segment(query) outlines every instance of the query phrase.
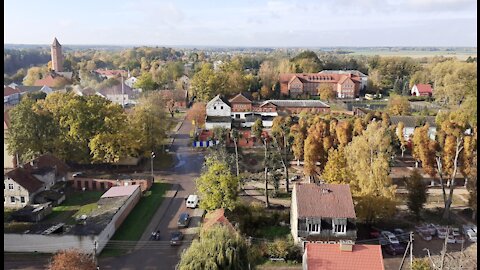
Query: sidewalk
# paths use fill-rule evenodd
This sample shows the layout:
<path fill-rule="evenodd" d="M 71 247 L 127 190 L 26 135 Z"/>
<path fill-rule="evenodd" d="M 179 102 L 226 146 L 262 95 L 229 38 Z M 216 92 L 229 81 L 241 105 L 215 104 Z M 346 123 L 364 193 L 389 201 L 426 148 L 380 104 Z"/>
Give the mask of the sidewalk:
<path fill-rule="evenodd" d="M 161 205 L 157 210 L 157 211 L 152 218 L 152 219 L 146 229 L 137 243 L 137 245 L 134 250 L 137 250 L 141 248 L 146 245 L 146 241 L 148 241 L 150 237 L 152 231 L 155 231 L 158 226 L 158 225 L 163 218 L 173 199 L 176 195 L 178 191 L 179 185 L 177 184 L 171 184 L 170 190 L 166 191 L 165 197 Z"/>

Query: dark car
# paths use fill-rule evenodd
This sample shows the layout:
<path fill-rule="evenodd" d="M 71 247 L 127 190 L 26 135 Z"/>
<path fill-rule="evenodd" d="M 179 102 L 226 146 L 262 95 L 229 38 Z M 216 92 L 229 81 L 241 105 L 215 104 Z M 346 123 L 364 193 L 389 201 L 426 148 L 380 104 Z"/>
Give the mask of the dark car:
<path fill-rule="evenodd" d="M 183 234 L 179 231 L 174 231 L 176 232 L 171 233 L 171 236 L 170 245 L 180 245 L 183 238 Z"/>
<path fill-rule="evenodd" d="M 410 234 L 410 232 L 407 232 L 402 229 L 397 228 L 393 230 L 393 232 L 399 241 L 405 243 L 409 242 Z"/>
<path fill-rule="evenodd" d="M 182 213 L 182 215 L 181 213 L 177 224 L 179 228 L 184 228 L 188 227 L 188 225 L 190 221 L 190 217 L 188 213 Z"/>
<path fill-rule="evenodd" d="M 406 249 L 405 245 L 401 244 L 389 244 L 384 246 L 384 249 L 386 253 L 394 256 L 399 255 L 403 255 Z"/>

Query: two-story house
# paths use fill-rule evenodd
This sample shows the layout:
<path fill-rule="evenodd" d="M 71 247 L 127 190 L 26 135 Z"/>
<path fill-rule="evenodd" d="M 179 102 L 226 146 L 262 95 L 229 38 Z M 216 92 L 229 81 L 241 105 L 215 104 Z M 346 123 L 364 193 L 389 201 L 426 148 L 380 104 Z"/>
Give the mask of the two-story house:
<path fill-rule="evenodd" d="M 231 117 L 231 112 L 232 110 L 230 102 L 227 99 L 220 95 L 218 95 L 208 102 L 206 106 L 206 115 L 205 128 L 208 130 L 214 129 L 216 127 L 222 127 L 226 129 L 230 129 L 232 120 Z"/>
<path fill-rule="evenodd" d="M 291 233 L 294 239 L 295 243 L 300 244 L 304 247 L 305 242 L 337 243 L 341 240 L 356 241 L 356 215 L 349 185 L 345 184 L 327 184 L 305 183 L 299 183 L 294 185 L 292 193 L 291 214 Z"/>
<path fill-rule="evenodd" d="M 62 181 L 66 181 L 69 168 L 65 163 L 52 155 L 46 154 L 5 173 L 4 178 L 4 207 L 11 208 L 21 208 L 28 204 L 33 204 L 35 195 L 43 191 L 48 190 L 57 183 Z"/>

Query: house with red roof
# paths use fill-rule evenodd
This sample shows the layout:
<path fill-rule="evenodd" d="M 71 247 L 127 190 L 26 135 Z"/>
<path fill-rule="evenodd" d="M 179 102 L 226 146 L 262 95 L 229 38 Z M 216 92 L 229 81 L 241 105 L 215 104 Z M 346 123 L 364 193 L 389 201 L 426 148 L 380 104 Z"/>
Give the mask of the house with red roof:
<path fill-rule="evenodd" d="M 225 217 L 225 212 L 223 208 L 219 209 L 217 209 L 208 213 L 205 217 L 204 222 L 202 228 L 202 230 L 207 230 L 214 226 L 215 225 L 220 225 L 224 226 L 233 231 L 236 231 L 235 227 L 231 224 L 227 217 Z"/>
<path fill-rule="evenodd" d="M 63 182 L 67 180 L 67 175 L 69 168 L 65 163 L 54 156 L 49 154 L 45 154 L 34 159 L 5 173 L 4 176 L 4 208 L 21 208 L 29 204 L 34 204 L 36 195 L 45 190 L 49 190 L 58 182 Z"/>
<path fill-rule="evenodd" d="M 337 98 L 354 98 L 358 96 L 363 83 L 363 78 L 358 74 L 354 72 L 342 73 L 330 73 L 320 72 L 318 73 L 285 73 L 279 75 L 280 92 L 283 96 L 290 97 L 296 97 L 305 95 L 318 96 L 318 88 L 322 85 L 329 85 Z"/>
<path fill-rule="evenodd" d="M 416 84 L 412 87 L 411 91 L 411 95 L 414 96 L 432 96 L 433 92 L 433 90 L 430 84 Z"/>
<path fill-rule="evenodd" d="M 385 269 L 380 245 L 371 245 L 342 243 L 338 244 L 307 243 L 305 249 L 302 262 L 304 270 L 349 270 L 353 269 L 358 270 L 383 270 Z"/>
<path fill-rule="evenodd" d="M 4 84 L 4 106 L 5 104 L 10 105 L 15 105 L 19 103 L 20 101 L 20 92 L 19 90 L 9 86 L 5 86 Z"/>
<path fill-rule="evenodd" d="M 293 188 L 292 194 L 290 222 L 292 235 L 295 243 L 304 245 L 309 242 L 337 243 L 341 240 L 355 241 L 357 236 L 356 223 L 356 216 L 350 188 L 348 184 L 328 184 L 306 183 L 296 183 Z"/>

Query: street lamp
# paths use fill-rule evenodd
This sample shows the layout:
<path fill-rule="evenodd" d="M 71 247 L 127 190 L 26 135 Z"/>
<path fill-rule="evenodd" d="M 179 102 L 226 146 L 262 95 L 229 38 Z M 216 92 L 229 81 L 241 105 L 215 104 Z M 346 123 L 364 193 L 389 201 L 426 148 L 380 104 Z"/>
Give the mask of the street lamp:
<path fill-rule="evenodd" d="M 151 173 L 152 181 L 154 181 L 153 166 L 153 159 L 155 158 L 155 154 L 152 150 L 151 155 Z"/>

